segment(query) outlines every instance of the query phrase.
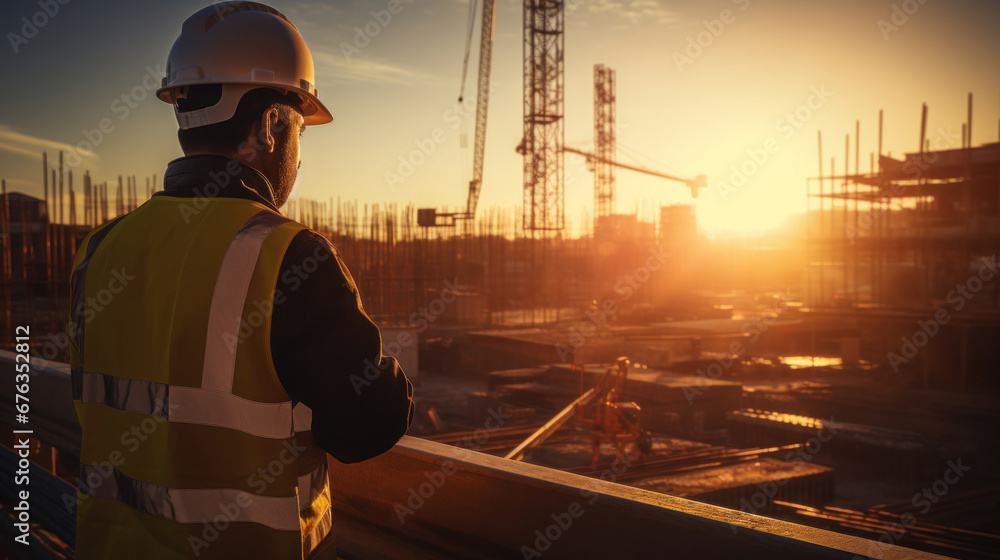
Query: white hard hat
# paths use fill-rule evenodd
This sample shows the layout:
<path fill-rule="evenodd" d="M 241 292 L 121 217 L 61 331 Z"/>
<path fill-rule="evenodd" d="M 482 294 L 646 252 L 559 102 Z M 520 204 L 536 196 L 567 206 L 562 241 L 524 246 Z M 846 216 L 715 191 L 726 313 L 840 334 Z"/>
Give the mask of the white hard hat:
<path fill-rule="evenodd" d="M 168 56 L 166 75 L 156 93 L 161 100 L 173 104 L 180 129 L 187 129 L 222 122 L 232 117 L 243 94 L 255 88 L 272 88 L 297 94 L 303 101 L 301 108 L 307 125 L 325 124 L 333 120 L 331 113 L 318 99 L 313 58 L 303 38 L 293 23 L 278 10 L 257 2 L 238 1 L 217 3 L 200 10 L 187 19 Z M 174 100 L 187 97 L 187 86 L 222 84 L 222 96 L 217 105 L 180 113 Z"/>

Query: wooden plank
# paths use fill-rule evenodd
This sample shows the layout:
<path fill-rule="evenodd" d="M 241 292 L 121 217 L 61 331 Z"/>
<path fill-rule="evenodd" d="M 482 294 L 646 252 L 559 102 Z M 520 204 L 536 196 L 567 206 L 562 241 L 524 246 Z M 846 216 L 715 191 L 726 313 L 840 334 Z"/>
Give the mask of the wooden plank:
<path fill-rule="evenodd" d="M 546 560 L 589 558 L 740 558 L 746 560 L 817 558 L 852 560 L 858 555 L 887 560 L 939 560 L 945 557 L 715 506 L 614 483 L 620 472 L 595 479 L 416 438 L 405 435 L 393 449 L 369 461 L 347 465 L 329 457 L 337 545 L 346 557 L 373 558 L 425 557 L 430 558 L 536 558 L 543 554 Z M 79 426 L 67 426 L 72 414 L 69 376 L 64 364 L 50 363 L 45 378 L 53 383 L 51 397 L 33 401 L 32 420 L 60 427 L 59 440 L 71 439 Z M 60 499 L 63 491 L 42 491 L 37 499 L 55 504 L 66 515 Z M 0 354 L 0 370 L 13 367 L 9 355 Z"/>
<path fill-rule="evenodd" d="M 819 558 L 852 560 L 858 556 L 889 560 L 901 559 L 930 560 L 944 557 L 693 501 L 432 442 L 405 435 L 391 451 L 362 463 L 345 465 L 330 459 L 336 527 L 350 526 L 350 531 L 337 532 L 338 547 L 364 558 L 393 557 L 381 551 L 387 534 L 396 536 L 391 541 L 457 558 L 538 558 L 536 551 L 546 560 L 590 558 L 740 558 L 744 560 Z"/>

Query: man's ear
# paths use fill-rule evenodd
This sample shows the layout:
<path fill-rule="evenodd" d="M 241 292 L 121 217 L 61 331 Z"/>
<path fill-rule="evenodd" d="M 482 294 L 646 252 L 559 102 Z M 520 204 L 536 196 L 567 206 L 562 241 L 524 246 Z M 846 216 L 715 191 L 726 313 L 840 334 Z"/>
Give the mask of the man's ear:
<path fill-rule="evenodd" d="M 276 144 L 276 140 L 275 135 L 278 131 L 278 125 L 280 122 L 278 111 L 275 107 L 270 107 L 262 114 L 260 124 L 260 137 L 267 152 L 273 152 Z"/>

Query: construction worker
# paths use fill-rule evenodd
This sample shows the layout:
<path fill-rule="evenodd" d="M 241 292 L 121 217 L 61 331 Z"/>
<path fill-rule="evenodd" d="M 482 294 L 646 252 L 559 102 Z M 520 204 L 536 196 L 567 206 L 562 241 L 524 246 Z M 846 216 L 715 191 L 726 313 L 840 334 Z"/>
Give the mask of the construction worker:
<path fill-rule="evenodd" d="M 299 166 L 299 137 L 305 126 L 329 123 L 333 117 L 317 96 L 312 56 L 296 27 L 279 11 L 257 2 L 225 2 L 204 8 L 187 19 L 168 57 L 167 72 L 157 96 L 172 104 L 180 128 L 178 137 L 185 156 L 168 163 L 161 191 L 135 210 L 92 230 L 79 248 L 71 277 L 71 363 L 74 400 L 82 431 L 77 507 L 76 559 L 131 559 L 336 558 L 332 522 L 327 453 L 346 464 L 365 460 L 391 449 L 412 421 L 412 386 L 394 358 L 381 355 L 381 334 L 364 310 L 356 284 L 335 247 L 324 236 L 282 215 L 278 210 L 289 197 Z"/>

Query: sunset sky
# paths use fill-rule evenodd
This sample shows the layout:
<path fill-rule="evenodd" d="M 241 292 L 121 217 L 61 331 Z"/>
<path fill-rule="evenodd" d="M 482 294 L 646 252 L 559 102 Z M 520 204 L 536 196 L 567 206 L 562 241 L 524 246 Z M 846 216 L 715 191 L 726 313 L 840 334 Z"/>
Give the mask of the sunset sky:
<path fill-rule="evenodd" d="M 997 142 L 1000 112 L 1000 4 L 994 0 L 847 0 L 837 1 L 787 0 L 580 0 L 568 3 L 565 45 L 567 146 L 592 149 L 593 65 L 600 62 L 616 70 L 621 161 L 690 176 L 707 174 L 710 185 L 696 201 L 700 226 L 709 234 L 766 230 L 805 210 L 806 178 L 817 173 L 816 130 L 823 131 L 825 168 L 833 155 L 842 172 L 845 137 L 861 119 L 861 170 L 868 170 L 870 152 L 876 149 L 878 110 L 885 109 L 885 150 L 897 155 L 918 149 L 921 102 L 929 104 L 928 136 L 935 148 L 959 147 L 969 91 L 975 95 L 973 144 Z M 300 179 L 293 197 L 456 207 L 464 203 L 471 170 L 474 115 L 455 119 L 469 0 L 410 0 L 368 44 L 355 39 L 387 1 L 271 2 L 300 28 L 315 57 L 320 96 L 336 117 L 332 124 L 309 128 L 304 135 Z M 118 175 L 161 176 L 167 162 L 182 155 L 176 141 L 176 123 L 169 107 L 155 98 L 143 83 L 159 85 L 168 52 L 185 18 L 206 3 L 202 1 L 69 1 L 24 42 L 15 37 L 40 9 L 38 0 L 5 0 L 0 25 L 6 39 L 0 50 L 0 173 L 10 189 L 41 196 L 41 151 L 75 150 L 106 117 L 115 128 L 79 159 L 75 175 L 88 168 L 96 181 L 114 181 Z M 493 205 L 514 208 L 522 202 L 522 158 L 514 150 L 522 136 L 522 2 L 499 0 L 481 210 Z M 617 209 L 625 213 L 644 201 L 649 205 L 691 202 L 689 191 L 679 184 L 619 170 Z M 593 177 L 579 157 L 567 155 L 566 214 L 573 224 L 593 205 Z M 391 187 L 386 173 L 400 173 L 399 163 L 440 127 L 446 139 L 407 177 Z M 739 188 L 730 189 L 732 171 L 770 140 L 779 147 Z M 475 91 L 477 52 L 472 50 L 467 95 Z M 730 9 L 729 23 L 712 23 Z M 463 133 L 469 136 L 468 148 L 460 146 Z"/>

